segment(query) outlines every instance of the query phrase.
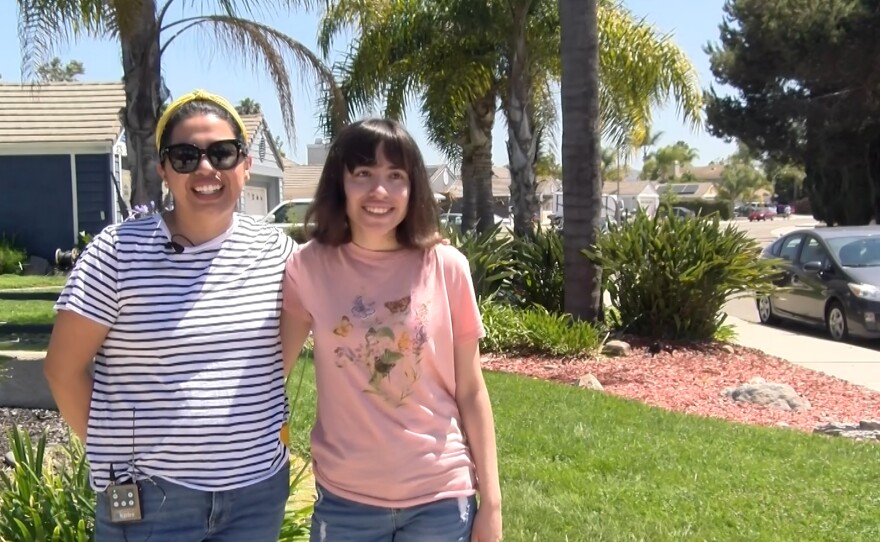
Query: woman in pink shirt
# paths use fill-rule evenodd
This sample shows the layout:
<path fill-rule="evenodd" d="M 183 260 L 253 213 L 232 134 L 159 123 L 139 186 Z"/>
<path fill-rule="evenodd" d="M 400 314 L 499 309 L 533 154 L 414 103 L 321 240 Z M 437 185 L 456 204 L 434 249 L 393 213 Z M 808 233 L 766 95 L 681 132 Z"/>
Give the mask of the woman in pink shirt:
<path fill-rule="evenodd" d="M 282 337 L 286 369 L 292 367 L 310 331 L 314 337 L 318 407 L 310 442 L 318 495 L 312 520 L 312 541 L 345 542 L 494 542 L 501 539 L 501 501 L 492 410 L 480 366 L 479 341 L 484 333 L 466 258 L 454 247 L 441 243 L 436 206 L 422 156 L 411 136 L 395 121 L 365 120 L 346 127 L 332 144 L 306 223 L 313 226 L 312 239 L 289 259 L 283 286 Z"/>

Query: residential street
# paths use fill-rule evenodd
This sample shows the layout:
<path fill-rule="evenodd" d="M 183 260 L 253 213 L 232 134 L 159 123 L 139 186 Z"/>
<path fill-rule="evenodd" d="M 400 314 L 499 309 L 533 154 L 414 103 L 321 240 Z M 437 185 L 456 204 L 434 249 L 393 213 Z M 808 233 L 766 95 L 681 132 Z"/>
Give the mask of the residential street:
<path fill-rule="evenodd" d="M 737 343 L 754 348 L 809 368 L 835 376 L 880 391 L 880 342 L 858 342 L 844 345 L 830 340 L 822 329 L 813 329 L 793 324 L 785 324 L 779 327 L 772 327 L 760 325 L 754 300 L 750 298 L 741 298 L 729 301 L 725 308 L 729 316 L 728 322 L 737 328 Z M 751 223 L 743 219 L 733 222 L 763 244 L 768 244 L 778 237 L 794 229 L 814 227 L 816 223 L 811 217 L 794 217 L 788 220 Z"/>

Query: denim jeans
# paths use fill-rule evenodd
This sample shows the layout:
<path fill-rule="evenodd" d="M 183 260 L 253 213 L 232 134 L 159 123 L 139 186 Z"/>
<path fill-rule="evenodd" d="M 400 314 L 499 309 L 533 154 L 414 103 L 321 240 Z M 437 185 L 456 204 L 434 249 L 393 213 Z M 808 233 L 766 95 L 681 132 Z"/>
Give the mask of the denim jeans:
<path fill-rule="evenodd" d="M 333 495 L 319 485 L 317 489 L 317 498 L 312 519 L 310 542 L 469 542 L 477 505 L 475 496 L 446 499 L 407 508 L 387 508 L 361 504 Z"/>
<path fill-rule="evenodd" d="M 263 481 L 246 487 L 221 492 L 205 492 L 184 487 L 159 478 L 141 481 L 141 497 L 142 521 L 127 523 L 110 523 L 109 498 L 105 492 L 97 493 L 95 542 L 193 542 L 277 542 L 283 520 L 284 510 L 289 494 L 289 465 L 285 465 L 278 473 Z"/>

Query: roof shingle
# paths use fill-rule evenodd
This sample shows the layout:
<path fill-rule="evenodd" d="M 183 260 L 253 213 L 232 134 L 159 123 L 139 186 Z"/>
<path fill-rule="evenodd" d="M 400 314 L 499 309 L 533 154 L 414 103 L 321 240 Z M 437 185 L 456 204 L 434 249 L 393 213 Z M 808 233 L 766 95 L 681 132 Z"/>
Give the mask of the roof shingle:
<path fill-rule="evenodd" d="M 51 143 L 83 143 L 114 142 L 121 132 L 120 110 L 125 107 L 125 96 L 122 83 L 73 83 L 20 84 L 0 83 L 0 144 Z"/>

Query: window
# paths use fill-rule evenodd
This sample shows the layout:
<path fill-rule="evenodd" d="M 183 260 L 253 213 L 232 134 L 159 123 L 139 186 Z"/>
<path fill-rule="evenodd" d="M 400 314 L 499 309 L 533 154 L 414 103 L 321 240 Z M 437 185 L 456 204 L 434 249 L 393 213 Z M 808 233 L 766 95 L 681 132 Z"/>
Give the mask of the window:
<path fill-rule="evenodd" d="M 783 240 L 779 256 L 783 259 L 790 261 L 794 261 L 799 248 L 803 240 L 803 235 L 793 235 Z"/>
<path fill-rule="evenodd" d="M 808 237 L 800 256 L 799 262 L 803 264 L 809 262 L 825 262 L 827 258 L 827 253 L 817 239 L 813 237 Z"/>

